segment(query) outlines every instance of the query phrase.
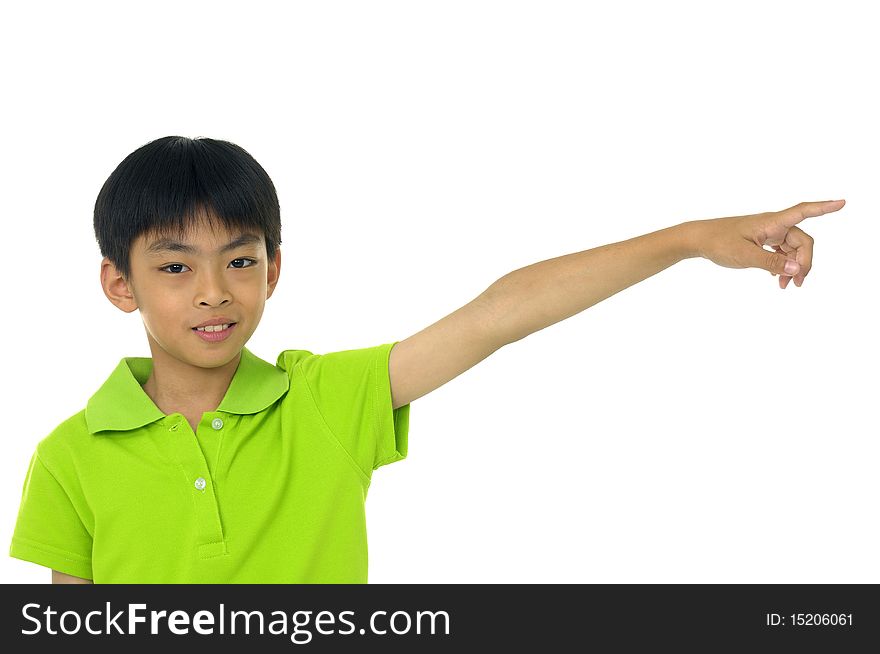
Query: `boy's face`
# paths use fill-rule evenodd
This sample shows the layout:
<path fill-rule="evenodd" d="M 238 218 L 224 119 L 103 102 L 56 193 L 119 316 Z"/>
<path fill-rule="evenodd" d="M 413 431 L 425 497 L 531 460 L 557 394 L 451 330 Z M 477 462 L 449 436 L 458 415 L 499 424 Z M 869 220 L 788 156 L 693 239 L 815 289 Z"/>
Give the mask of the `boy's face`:
<path fill-rule="evenodd" d="M 265 302 L 273 293 L 280 271 L 280 248 L 271 262 L 267 260 L 265 240 L 261 232 L 221 231 L 214 233 L 206 223 L 200 222 L 188 233 L 169 240 L 194 248 L 193 253 L 170 248 L 154 235 L 140 235 L 131 247 L 131 279 L 126 282 L 107 257 L 102 262 L 101 276 L 103 289 L 109 300 L 125 312 L 140 310 L 154 357 L 169 355 L 181 362 L 204 368 L 220 367 L 234 359 L 254 332 L 261 318 Z M 213 318 L 224 318 L 236 323 L 225 340 L 209 343 L 192 329 Z M 248 242 L 228 247 L 240 237 L 250 235 L 257 237 Z"/>

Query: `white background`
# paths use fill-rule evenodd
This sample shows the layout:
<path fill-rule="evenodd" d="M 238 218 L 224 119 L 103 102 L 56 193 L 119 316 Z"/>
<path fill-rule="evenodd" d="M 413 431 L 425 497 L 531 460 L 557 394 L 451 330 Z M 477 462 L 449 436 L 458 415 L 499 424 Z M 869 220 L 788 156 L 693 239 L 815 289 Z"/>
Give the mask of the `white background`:
<path fill-rule="evenodd" d="M 766 2 L 451 2 L 76 2 L 7 3 L 0 18 L 3 148 L 3 436 L 0 546 L 8 549 L 29 458 L 38 441 L 85 404 L 123 356 L 149 356 L 143 323 L 109 304 L 99 287 L 99 254 L 91 223 L 96 194 L 117 163 L 142 144 L 167 134 L 227 139 L 244 147 L 265 167 L 277 187 L 283 218 L 282 278 L 248 347 L 267 361 L 286 348 L 326 352 L 401 340 L 457 309 L 507 272 L 538 261 L 623 240 L 684 221 L 779 210 L 802 201 L 846 198 L 845 209 L 799 225 L 816 239 L 813 270 L 802 287 L 782 290 L 768 271 L 721 268 L 704 259 L 689 259 L 573 317 L 512 344 L 411 406 L 408 458 L 375 471 L 367 503 L 371 583 L 483 582 L 880 582 L 876 406 L 878 365 L 876 295 L 878 105 L 876 85 L 880 46 L 867 2 Z M 49 582 L 50 570 L 6 556 L 0 559 L 3 581 Z"/>

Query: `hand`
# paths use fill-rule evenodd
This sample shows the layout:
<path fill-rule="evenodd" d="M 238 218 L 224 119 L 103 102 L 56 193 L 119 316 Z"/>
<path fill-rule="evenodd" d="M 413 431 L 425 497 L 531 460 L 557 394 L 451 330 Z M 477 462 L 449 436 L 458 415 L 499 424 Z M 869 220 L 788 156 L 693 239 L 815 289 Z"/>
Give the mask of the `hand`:
<path fill-rule="evenodd" d="M 694 221 L 696 247 L 700 255 L 723 267 L 738 268 L 754 267 L 766 269 L 773 275 L 779 275 L 779 287 L 785 289 L 793 277 L 796 286 L 800 287 L 811 268 L 814 239 L 795 225 L 808 217 L 814 217 L 839 210 L 845 205 L 845 199 L 835 201 L 803 202 L 782 211 L 724 218 Z M 773 247 L 773 253 L 763 248 L 764 244 Z"/>

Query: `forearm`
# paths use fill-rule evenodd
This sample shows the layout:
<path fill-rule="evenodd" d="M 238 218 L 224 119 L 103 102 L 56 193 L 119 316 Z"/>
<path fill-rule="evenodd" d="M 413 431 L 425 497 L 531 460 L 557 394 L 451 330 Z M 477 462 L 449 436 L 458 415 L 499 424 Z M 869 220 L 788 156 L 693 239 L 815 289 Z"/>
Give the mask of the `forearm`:
<path fill-rule="evenodd" d="M 512 271 L 496 281 L 484 292 L 493 312 L 493 328 L 497 331 L 500 344 L 508 344 L 574 315 L 684 259 L 699 256 L 693 240 L 693 222 L 686 222 L 627 240 L 543 261 Z"/>

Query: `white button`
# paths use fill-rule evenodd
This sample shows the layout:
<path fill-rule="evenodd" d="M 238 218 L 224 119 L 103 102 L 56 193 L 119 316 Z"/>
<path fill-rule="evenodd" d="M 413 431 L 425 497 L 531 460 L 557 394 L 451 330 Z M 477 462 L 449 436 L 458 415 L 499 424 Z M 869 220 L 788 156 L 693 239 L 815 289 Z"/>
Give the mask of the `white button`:
<path fill-rule="evenodd" d="M 222 419 L 218 418 L 216 418 L 211 422 L 212 426 L 214 430 L 219 430 L 223 427 L 223 423 Z"/>
<path fill-rule="evenodd" d="M 206 482 L 204 478 L 200 477 L 195 481 L 195 488 L 199 490 L 203 490 L 206 486 Z"/>

